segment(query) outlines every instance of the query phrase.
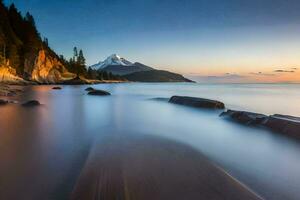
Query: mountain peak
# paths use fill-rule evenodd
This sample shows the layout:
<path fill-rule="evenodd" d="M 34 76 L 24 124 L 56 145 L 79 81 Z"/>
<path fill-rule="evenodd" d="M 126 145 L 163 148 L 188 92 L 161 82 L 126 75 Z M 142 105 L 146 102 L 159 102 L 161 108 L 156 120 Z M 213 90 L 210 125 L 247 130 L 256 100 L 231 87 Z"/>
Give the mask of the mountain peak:
<path fill-rule="evenodd" d="M 111 56 L 107 57 L 104 61 L 100 61 L 100 62 L 96 64 L 91 66 L 91 68 L 96 69 L 96 70 L 103 69 L 108 66 L 113 65 L 125 66 L 129 66 L 133 65 L 133 63 L 127 60 L 116 54 L 112 54 Z"/>
<path fill-rule="evenodd" d="M 109 57 L 112 57 L 121 58 L 118 54 L 113 54 Z"/>

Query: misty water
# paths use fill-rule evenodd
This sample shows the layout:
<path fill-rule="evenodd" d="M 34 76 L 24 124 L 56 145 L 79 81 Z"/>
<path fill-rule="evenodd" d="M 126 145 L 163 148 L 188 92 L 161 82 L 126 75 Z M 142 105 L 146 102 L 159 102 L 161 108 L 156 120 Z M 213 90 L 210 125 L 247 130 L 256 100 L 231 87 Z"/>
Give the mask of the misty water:
<path fill-rule="evenodd" d="M 111 92 L 112 96 L 103 97 L 95 96 L 88 96 L 84 90 L 88 86 L 62 86 L 64 90 L 51 90 L 52 86 L 29 86 L 23 89 L 27 92 L 15 99 L 21 102 L 33 99 L 39 100 L 43 105 L 38 107 L 30 108 L 24 108 L 17 104 L 12 104 L 0 107 L 0 199 L 67 199 L 72 190 L 88 156 L 94 140 L 100 136 L 115 131 L 133 132 L 143 134 L 148 134 L 177 141 L 189 145 L 197 150 L 261 196 L 267 199 L 292 199 L 296 200 L 300 198 L 300 142 L 265 129 L 243 126 L 219 117 L 220 111 L 211 111 L 186 107 L 169 103 L 163 99 L 155 98 L 168 98 L 173 95 L 184 95 L 208 98 L 223 101 L 228 108 L 271 114 L 277 113 L 300 116 L 300 85 L 278 84 L 244 84 L 212 85 L 187 83 L 157 84 L 127 83 L 129 84 L 100 84 L 93 87 Z"/>

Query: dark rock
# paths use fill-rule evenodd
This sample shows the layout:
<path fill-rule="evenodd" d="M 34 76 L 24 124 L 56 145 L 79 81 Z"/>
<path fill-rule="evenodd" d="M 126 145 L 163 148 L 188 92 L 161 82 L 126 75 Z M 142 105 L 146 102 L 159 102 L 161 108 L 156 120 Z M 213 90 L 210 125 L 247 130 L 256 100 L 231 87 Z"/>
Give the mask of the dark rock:
<path fill-rule="evenodd" d="M 172 96 L 169 101 L 171 103 L 179 104 L 189 106 L 201 108 L 218 109 L 224 109 L 225 107 L 224 103 L 217 101 L 208 99 L 192 97 L 182 96 Z"/>
<path fill-rule="evenodd" d="M 93 91 L 89 91 L 88 94 L 88 95 L 103 96 L 112 95 L 108 92 L 103 90 L 91 90 Z"/>
<path fill-rule="evenodd" d="M 84 90 L 86 91 L 94 91 L 95 89 L 91 87 L 89 87 Z"/>
<path fill-rule="evenodd" d="M 228 117 L 233 120 L 239 123 L 249 125 L 256 125 L 260 126 L 265 127 L 279 133 L 296 138 L 300 139 L 300 118 L 291 116 L 277 114 L 269 116 L 257 113 L 253 113 L 249 112 L 241 111 L 228 110 L 228 111 L 222 113 L 220 116 Z"/>
<path fill-rule="evenodd" d="M 148 100 L 161 101 L 168 102 L 169 100 L 169 98 L 158 97 L 156 98 L 152 98 Z"/>
<path fill-rule="evenodd" d="M 0 99 L 0 107 L 1 105 L 5 105 L 9 102 L 8 101 Z"/>
<path fill-rule="evenodd" d="M 36 100 L 29 100 L 31 101 L 27 101 L 27 102 L 22 104 L 22 106 L 28 107 L 39 106 L 40 104 L 40 102 Z"/>
<path fill-rule="evenodd" d="M 263 123 L 263 125 L 273 130 L 274 131 L 282 133 L 289 136 L 296 137 L 300 139 L 300 118 L 298 117 L 289 116 L 285 115 L 280 115 L 276 114 L 268 117 Z"/>
<path fill-rule="evenodd" d="M 58 87 L 54 87 L 51 89 L 56 90 L 61 90 L 63 88 L 56 86 Z"/>
<path fill-rule="evenodd" d="M 219 116 L 229 117 L 234 120 L 240 123 L 245 124 L 249 124 L 247 125 L 253 124 L 253 125 L 262 123 L 266 118 L 268 116 L 261 114 L 255 113 L 243 111 L 228 110 L 225 112 L 221 113 L 221 115 Z"/>

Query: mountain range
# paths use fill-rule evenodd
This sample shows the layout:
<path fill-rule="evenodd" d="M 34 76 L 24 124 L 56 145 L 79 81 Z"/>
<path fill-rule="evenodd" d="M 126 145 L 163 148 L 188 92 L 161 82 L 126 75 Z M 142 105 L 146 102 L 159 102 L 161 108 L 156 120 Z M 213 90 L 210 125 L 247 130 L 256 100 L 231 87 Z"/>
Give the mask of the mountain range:
<path fill-rule="evenodd" d="M 138 62 L 132 62 L 116 54 L 112 54 L 112 55 L 106 58 L 105 60 L 98 63 L 90 66 L 91 69 L 100 71 L 104 71 L 109 72 L 116 75 L 120 75 L 130 81 L 141 82 L 193 82 L 179 74 L 167 71 L 162 70 L 158 70 L 154 68 Z"/>

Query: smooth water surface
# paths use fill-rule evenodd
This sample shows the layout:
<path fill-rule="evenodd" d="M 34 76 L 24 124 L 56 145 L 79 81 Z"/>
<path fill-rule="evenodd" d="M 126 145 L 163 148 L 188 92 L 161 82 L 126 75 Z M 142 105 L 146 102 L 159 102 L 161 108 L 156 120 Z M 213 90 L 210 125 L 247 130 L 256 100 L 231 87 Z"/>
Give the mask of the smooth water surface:
<path fill-rule="evenodd" d="M 177 141 L 192 146 L 246 185 L 266 199 L 300 199 L 300 142 L 271 132 L 267 130 L 239 125 L 219 117 L 220 111 L 209 111 L 170 104 L 166 101 L 153 99 L 160 97 L 168 98 L 173 95 L 184 95 L 208 98 L 223 101 L 228 108 L 271 114 L 279 113 L 300 116 L 300 85 L 260 84 L 204 85 L 188 83 L 156 84 L 130 83 L 126 84 L 110 84 L 94 85 L 95 88 L 104 89 L 112 93 L 112 96 L 103 97 L 95 96 L 88 96 L 84 90 L 88 86 L 62 86 L 64 90 L 51 90 L 52 86 L 30 86 L 25 88 L 26 92 L 16 99 L 21 102 L 32 99 L 38 99 L 43 105 L 38 107 L 30 108 L 24 108 L 17 104 L 0 106 L 0 199 L 57 199 L 67 199 L 70 194 L 93 145 L 95 139 L 112 131 L 119 131 L 149 134 Z"/>

